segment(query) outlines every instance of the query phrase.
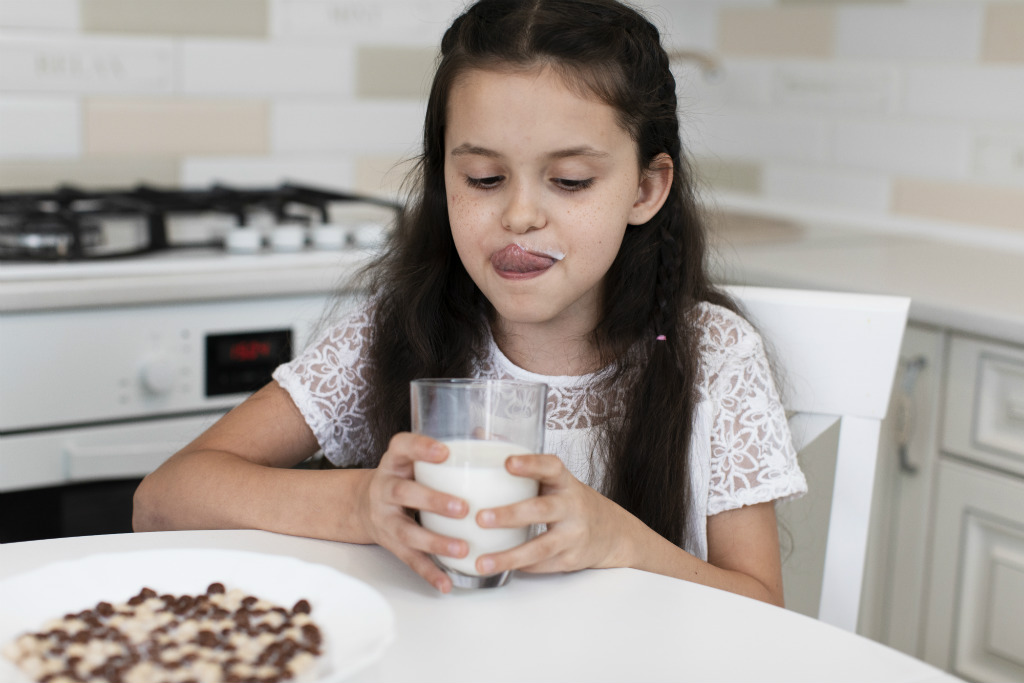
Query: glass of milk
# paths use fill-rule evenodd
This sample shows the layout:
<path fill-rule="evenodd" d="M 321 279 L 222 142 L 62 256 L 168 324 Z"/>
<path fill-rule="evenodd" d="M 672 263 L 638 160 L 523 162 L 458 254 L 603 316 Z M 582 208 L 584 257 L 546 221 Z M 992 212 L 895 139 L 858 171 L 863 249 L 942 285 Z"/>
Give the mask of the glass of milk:
<path fill-rule="evenodd" d="M 429 487 L 461 498 L 467 502 L 470 511 L 464 518 L 456 519 L 420 511 L 420 523 L 430 531 L 467 541 L 470 551 L 465 558 L 434 557 L 435 562 L 451 577 L 454 586 L 461 588 L 484 588 L 505 585 L 511 572 L 483 577 L 474 567 L 480 555 L 509 549 L 528 541 L 530 528 L 482 528 L 475 522 L 479 510 L 516 503 L 538 495 L 539 484 L 536 480 L 509 474 L 504 465 L 509 454 L 543 453 L 547 384 L 481 379 L 424 379 L 411 382 L 412 431 L 443 441 L 449 448 L 449 457 L 442 463 L 415 462 L 414 478 Z"/>

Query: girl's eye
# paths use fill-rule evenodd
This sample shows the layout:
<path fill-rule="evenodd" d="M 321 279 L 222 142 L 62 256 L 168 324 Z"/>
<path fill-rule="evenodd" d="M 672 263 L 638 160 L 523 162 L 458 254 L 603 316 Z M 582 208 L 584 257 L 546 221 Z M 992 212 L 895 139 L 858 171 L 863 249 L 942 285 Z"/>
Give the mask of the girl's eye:
<path fill-rule="evenodd" d="M 558 178 L 554 178 L 553 182 L 562 189 L 569 192 L 574 192 L 584 190 L 592 186 L 595 178 L 590 178 L 578 180 Z"/>
<path fill-rule="evenodd" d="M 467 176 L 466 181 L 469 186 L 473 188 L 484 189 L 491 189 L 495 187 L 504 179 L 503 176 L 496 176 L 477 178 Z"/>

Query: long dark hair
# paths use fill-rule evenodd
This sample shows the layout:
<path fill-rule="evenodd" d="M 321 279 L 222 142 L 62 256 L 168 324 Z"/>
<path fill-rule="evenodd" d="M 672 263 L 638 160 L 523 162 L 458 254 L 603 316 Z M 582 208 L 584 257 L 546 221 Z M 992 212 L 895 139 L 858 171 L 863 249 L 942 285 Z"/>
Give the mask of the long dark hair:
<path fill-rule="evenodd" d="M 618 254 L 605 278 L 603 310 L 592 338 L 604 359 L 615 359 L 603 387 L 626 381 L 629 386 L 621 420 L 604 425 L 607 465 L 603 492 L 666 538 L 682 545 L 685 527 L 687 468 L 698 377 L 698 323 L 696 304 L 707 301 L 734 308 L 728 298 L 711 285 L 705 266 L 705 236 L 690 173 L 681 149 L 674 80 L 657 29 L 635 10 L 612 0 L 480 0 L 454 21 L 442 40 L 440 60 L 429 97 L 425 121 L 423 147 L 408 208 L 401 214 L 387 249 L 372 271 L 371 288 L 375 301 L 371 363 L 373 389 L 367 411 L 376 452 L 383 452 L 392 434 L 409 428 L 408 381 L 425 376 L 466 376 L 485 346 L 490 306 L 463 267 L 455 249 L 447 213 L 444 173 L 446 108 L 455 79 L 470 69 L 524 69 L 550 65 L 572 87 L 617 109 L 621 124 L 636 143 L 640 169 L 649 169 L 661 153 L 673 160 L 672 186 L 666 203 L 648 223 L 628 228 Z"/>

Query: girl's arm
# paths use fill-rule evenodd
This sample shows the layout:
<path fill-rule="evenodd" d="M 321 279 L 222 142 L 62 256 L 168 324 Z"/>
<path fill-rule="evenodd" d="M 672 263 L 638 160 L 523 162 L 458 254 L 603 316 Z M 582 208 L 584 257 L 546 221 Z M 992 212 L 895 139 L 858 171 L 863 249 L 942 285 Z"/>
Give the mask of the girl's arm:
<path fill-rule="evenodd" d="M 630 566 L 719 588 L 781 606 L 784 606 L 781 564 L 776 518 L 773 502 L 767 502 L 719 513 L 707 519 L 708 562 L 702 561 L 657 534 L 634 518 L 637 524 L 644 528 L 631 537 L 635 563 Z"/>
<path fill-rule="evenodd" d="M 783 604 L 779 545 L 773 503 L 765 503 L 720 513 L 707 519 L 709 562 L 700 560 L 655 532 L 633 515 L 596 491 L 575 479 L 556 456 L 550 455 L 511 456 L 506 464 L 511 473 L 541 480 L 541 496 L 519 504 L 481 511 L 477 518 L 481 526 L 510 527 L 546 523 L 549 530 L 530 541 L 503 553 L 481 556 L 477 568 L 487 573 L 516 568 L 530 572 L 570 571 L 593 567 L 631 567 L 712 586 L 779 605 Z"/>
<path fill-rule="evenodd" d="M 448 456 L 445 448 L 432 440 L 403 433 L 392 440 L 377 469 L 313 470 L 290 469 L 317 451 L 317 441 L 286 391 L 273 381 L 228 414 L 142 481 L 134 497 L 133 527 L 138 531 L 177 529 L 252 528 L 288 534 L 357 543 L 377 543 L 388 548 L 441 591 L 451 590 L 450 579 L 433 564 L 427 554 L 463 556 L 469 551 L 464 542 L 434 534 L 418 526 L 406 510 L 423 509 L 454 517 L 466 515 L 463 501 L 412 482 L 413 461 L 420 459 L 438 462 Z"/>
<path fill-rule="evenodd" d="M 254 528 L 327 538 L 338 537 L 358 538 L 359 529 L 350 526 L 355 517 L 342 508 L 334 515 L 327 510 L 355 499 L 350 493 L 359 483 L 352 473 L 316 472 L 327 476 L 311 476 L 314 472 L 289 469 L 315 453 L 319 445 L 286 392 L 273 382 L 241 404 L 143 480 L 134 497 L 133 525 L 137 531 L 206 528 Z"/>

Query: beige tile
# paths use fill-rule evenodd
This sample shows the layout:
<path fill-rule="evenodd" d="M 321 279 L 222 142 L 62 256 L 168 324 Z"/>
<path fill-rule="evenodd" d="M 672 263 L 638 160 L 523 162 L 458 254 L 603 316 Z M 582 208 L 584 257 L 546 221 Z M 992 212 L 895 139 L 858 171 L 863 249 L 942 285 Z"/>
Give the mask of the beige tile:
<path fill-rule="evenodd" d="M 723 9 L 720 16 L 718 44 L 721 53 L 728 56 L 816 57 L 826 57 L 833 54 L 835 39 L 835 12 L 833 8 L 807 5 L 789 5 L 774 7 L 744 7 Z"/>
<path fill-rule="evenodd" d="M 357 56 L 357 96 L 365 98 L 403 98 L 426 99 L 429 93 L 430 83 L 433 74 L 437 52 L 435 48 L 411 48 L 388 46 L 364 46 L 359 48 Z"/>
<path fill-rule="evenodd" d="M 268 36 L 268 0 L 81 0 L 81 25 L 84 33 L 119 33 L 140 34 L 263 37 Z"/>
<path fill-rule="evenodd" d="M 982 60 L 992 62 L 1024 62 L 1024 4 L 1016 3 L 990 3 L 986 8 L 985 26 L 982 47 Z"/>
<path fill-rule="evenodd" d="M 1024 188 L 1020 187 L 973 184 L 907 179 L 896 179 L 893 190 L 893 209 L 894 213 L 930 218 L 946 222 L 1015 229 L 1024 232 Z"/>
<path fill-rule="evenodd" d="M 266 154 L 269 147 L 269 123 L 268 104 L 259 101 L 100 98 L 85 101 L 84 116 L 84 146 L 88 155 L 109 156 L 175 156 L 214 154 Z"/>
<path fill-rule="evenodd" d="M 401 157 L 368 155 L 359 157 L 355 160 L 355 189 L 360 192 L 376 195 L 381 195 L 394 197 L 402 194 L 404 190 L 412 188 L 406 186 L 406 182 L 409 175 L 415 168 L 416 159 Z"/>
<path fill-rule="evenodd" d="M 101 159 L 89 158 L 67 161 L 5 161 L 0 164 L 0 190 L 8 191 L 23 190 L 51 190 L 60 184 L 69 184 L 88 189 L 97 188 L 123 188 L 145 183 L 162 186 L 177 186 L 179 176 L 179 164 L 175 158 L 162 158 Z"/>
<path fill-rule="evenodd" d="M 762 187 L 762 171 L 759 165 L 745 162 L 731 161 L 710 157 L 702 157 L 693 160 L 694 173 L 698 183 L 711 189 L 736 191 L 751 194 L 760 194 Z"/>

